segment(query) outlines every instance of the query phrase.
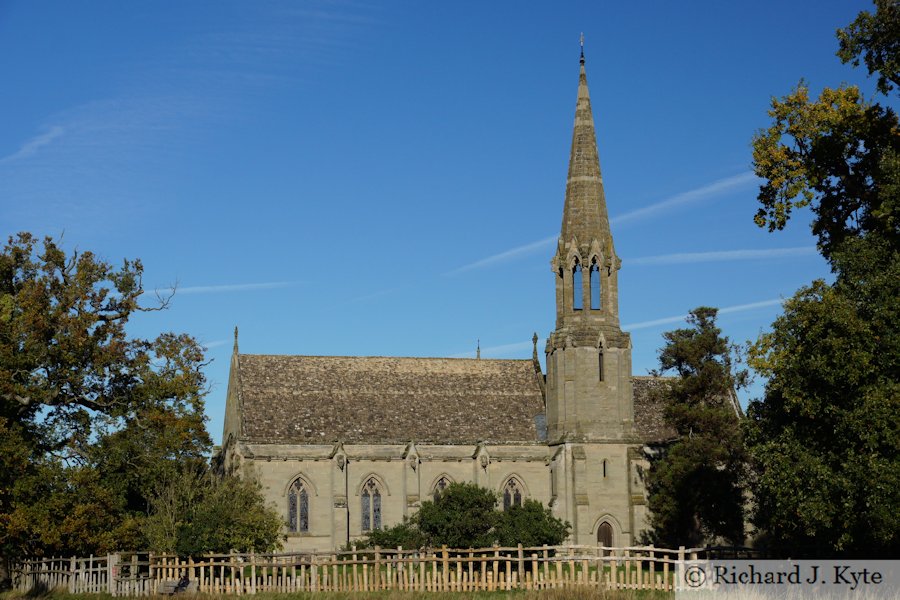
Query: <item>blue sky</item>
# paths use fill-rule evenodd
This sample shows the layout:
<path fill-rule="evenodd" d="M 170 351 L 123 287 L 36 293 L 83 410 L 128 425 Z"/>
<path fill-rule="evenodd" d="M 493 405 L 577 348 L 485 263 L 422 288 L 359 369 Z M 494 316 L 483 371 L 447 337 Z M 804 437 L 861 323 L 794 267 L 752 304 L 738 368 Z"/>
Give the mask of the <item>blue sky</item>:
<path fill-rule="evenodd" d="M 750 138 L 767 123 L 768 99 L 788 93 L 803 76 L 814 90 L 847 81 L 871 91 L 873 82 L 836 59 L 834 32 L 871 4 L 851 1 L 671 2 L 172 2 L 0 2 L 0 110 L 0 227 L 4 236 L 23 230 L 63 237 L 68 248 L 91 249 L 116 264 L 124 257 L 143 259 L 147 289 L 179 286 L 170 310 L 140 316 L 131 327 L 136 336 L 172 330 L 191 333 L 210 348 L 208 412 L 212 435 L 220 437 L 233 326 L 240 325 L 240 349 L 246 353 L 434 356 L 473 356 L 479 338 L 483 357 L 529 357 L 533 330 L 544 340 L 554 324 L 554 287 L 549 262 L 561 217 L 577 85 L 579 33 L 583 32 L 601 163 L 616 247 L 623 261 L 620 277 L 620 320 L 632 332 L 635 374 L 654 369 L 662 332 L 677 327 L 684 313 L 700 304 L 721 307 L 721 328 L 737 343 L 756 337 L 779 314 L 779 301 L 813 278 L 829 276 L 802 212 L 786 231 L 771 235 L 753 224 L 757 183 L 750 170 Z M 742 400 L 759 394 L 758 383 Z"/>

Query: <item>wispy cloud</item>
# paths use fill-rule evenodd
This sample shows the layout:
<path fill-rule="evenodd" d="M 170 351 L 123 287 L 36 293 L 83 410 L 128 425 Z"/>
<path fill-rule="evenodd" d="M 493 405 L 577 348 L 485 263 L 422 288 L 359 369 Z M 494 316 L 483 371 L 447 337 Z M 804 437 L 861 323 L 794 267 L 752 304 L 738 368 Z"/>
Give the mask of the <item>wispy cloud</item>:
<path fill-rule="evenodd" d="M 220 340 L 216 340 L 208 342 L 202 343 L 201 346 L 206 349 L 211 349 L 223 346 L 227 344 L 233 340 L 226 339 L 222 339 Z"/>
<path fill-rule="evenodd" d="M 343 302 L 343 304 L 359 303 L 360 302 L 368 301 L 395 293 L 401 289 L 401 287 L 394 288 L 389 288 L 376 291 L 355 297 Z"/>
<path fill-rule="evenodd" d="M 627 222 L 649 218 L 689 204 L 738 189 L 760 181 L 753 172 L 748 172 L 718 180 L 698 188 L 680 193 L 657 203 L 616 216 L 610 220 L 611 224 L 621 224 Z"/>
<path fill-rule="evenodd" d="M 780 298 L 726 307 L 718 309 L 718 314 L 727 314 L 747 311 L 770 306 L 781 305 L 785 300 Z M 680 315 L 623 325 L 622 329 L 628 331 L 632 330 L 649 328 L 678 322 L 684 322 L 688 315 L 682 314 Z"/>
<path fill-rule="evenodd" d="M 0 159 L 0 164 L 8 163 L 29 157 L 35 154 L 40 148 L 49 144 L 61 136 L 65 133 L 65 129 L 60 126 L 52 126 L 49 130 L 34 137 L 24 143 L 19 150 Z"/>
<path fill-rule="evenodd" d="M 557 236 L 551 236 L 525 245 L 516 247 L 511 249 L 479 260 L 446 272 L 444 275 L 456 275 L 468 271 L 487 267 L 533 253 L 537 250 L 550 247 L 553 243 L 557 241 Z"/>
<path fill-rule="evenodd" d="M 485 358 L 489 358 L 510 355 L 508 354 L 518 353 L 524 350 L 531 350 L 533 347 L 533 342 L 529 340 L 525 342 L 506 344 L 481 348 L 481 356 Z M 476 358 L 476 351 L 472 351 L 453 355 L 448 358 Z"/>
<path fill-rule="evenodd" d="M 635 258 L 626 260 L 629 266 L 661 265 L 750 260 L 758 260 L 799 257 L 817 255 L 817 250 L 815 246 L 796 247 L 765 249 L 750 249 L 715 251 L 688 253 L 679 253 Z"/>
<path fill-rule="evenodd" d="M 482 357 L 489 358 L 519 353 L 533 348 L 533 341 L 525 341 L 481 348 Z M 779 298 L 725 307 L 718 310 L 718 314 L 725 314 L 743 312 L 782 304 L 786 299 Z M 684 322 L 688 315 L 683 313 L 680 315 L 623 325 L 622 329 L 626 331 L 649 328 L 661 325 Z M 448 356 L 451 358 L 474 358 L 476 354 L 475 350 Z"/>
<path fill-rule="evenodd" d="M 759 180 L 753 173 L 744 173 L 736 176 L 724 178 L 698 188 L 681 193 L 651 205 L 614 217 L 610 220 L 611 224 L 616 224 L 654 217 L 669 210 L 734 190 Z M 551 247 L 557 240 L 557 235 L 546 238 L 510 249 L 467 264 L 443 273 L 450 276 L 470 271 L 489 267 L 534 253 L 539 250 Z M 728 259 L 716 259 L 712 258 L 707 260 L 735 260 L 737 257 Z M 685 260 L 682 262 L 700 262 L 696 260 Z M 630 260 L 629 264 L 640 264 Z"/>
<path fill-rule="evenodd" d="M 288 287 L 296 284 L 299 282 L 283 281 L 278 282 L 245 283 L 235 284 L 229 284 L 202 286 L 195 286 L 158 288 L 155 292 L 163 295 L 175 292 L 176 295 L 191 294 L 208 294 L 253 291 L 273 289 Z"/>

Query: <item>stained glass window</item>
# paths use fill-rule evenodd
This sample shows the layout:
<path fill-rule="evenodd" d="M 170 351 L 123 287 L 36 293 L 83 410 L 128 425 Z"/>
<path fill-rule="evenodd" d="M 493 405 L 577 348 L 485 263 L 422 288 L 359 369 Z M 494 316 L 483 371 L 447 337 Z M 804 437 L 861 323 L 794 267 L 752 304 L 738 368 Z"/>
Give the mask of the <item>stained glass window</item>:
<path fill-rule="evenodd" d="M 503 509 L 506 510 L 513 506 L 521 506 L 523 497 L 522 487 L 518 480 L 514 477 L 509 479 L 504 488 L 503 495 Z"/>
<path fill-rule="evenodd" d="M 361 495 L 361 527 L 363 531 L 368 531 L 381 528 L 382 523 L 381 506 L 381 494 L 376 481 L 373 477 L 364 484 Z"/>
<path fill-rule="evenodd" d="M 305 486 L 302 481 L 298 479 L 291 486 L 288 493 L 288 530 L 291 532 L 309 532 L 309 495 Z"/>
<path fill-rule="evenodd" d="M 297 496 L 295 486 L 292 485 L 288 494 L 288 530 L 292 532 L 297 532 Z"/>
<path fill-rule="evenodd" d="M 372 504 L 372 523 L 374 529 L 380 529 L 382 524 L 381 513 L 381 496 L 377 488 L 373 491 Z"/>

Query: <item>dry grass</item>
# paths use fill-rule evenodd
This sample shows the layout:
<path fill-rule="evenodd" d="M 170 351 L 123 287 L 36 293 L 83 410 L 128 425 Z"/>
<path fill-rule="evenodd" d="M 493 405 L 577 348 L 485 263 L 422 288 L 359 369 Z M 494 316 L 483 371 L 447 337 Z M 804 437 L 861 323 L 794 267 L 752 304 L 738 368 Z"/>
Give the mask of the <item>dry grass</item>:
<path fill-rule="evenodd" d="M 428 600 L 498 600 L 508 598 L 515 600 L 671 600 L 675 596 L 671 593 L 646 591 L 617 591 L 588 588 L 568 588 L 562 589 L 534 591 L 464 592 L 407 592 L 395 591 L 373 592 L 327 592 L 305 593 L 262 593 L 251 596 L 200 594 L 195 595 L 179 594 L 173 598 L 179 600 L 415 600 L 424 598 Z M 114 597 L 106 594 L 83 594 L 75 595 L 64 592 L 54 592 L 32 595 L 24 595 L 13 592 L 0 594 L 0 600 L 114 600 Z"/>

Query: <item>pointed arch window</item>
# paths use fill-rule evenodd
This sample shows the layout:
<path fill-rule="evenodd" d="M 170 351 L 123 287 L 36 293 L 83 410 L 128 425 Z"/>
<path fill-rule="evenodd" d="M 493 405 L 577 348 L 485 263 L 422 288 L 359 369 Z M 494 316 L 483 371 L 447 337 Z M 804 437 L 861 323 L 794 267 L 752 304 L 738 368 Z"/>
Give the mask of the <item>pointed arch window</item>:
<path fill-rule="evenodd" d="M 583 306 L 583 277 L 582 268 L 579 262 L 576 260 L 573 270 L 573 284 L 572 288 L 573 296 L 573 310 L 582 310 Z"/>
<path fill-rule="evenodd" d="M 523 498 L 522 485 L 515 477 L 509 479 L 504 487 L 503 494 L 503 510 L 508 510 L 513 506 L 521 506 Z"/>
<path fill-rule="evenodd" d="M 600 270 L 595 257 L 590 266 L 589 276 L 590 290 L 590 310 L 597 310 L 601 309 L 601 281 Z"/>
<path fill-rule="evenodd" d="M 436 482 L 433 493 L 433 500 L 436 502 L 444 490 L 451 482 L 447 477 L 443 476 Z"/>
<path fill-rule="evenodd" d="M 361 495 L 361 515 L 362 531 L 366 532 L 381 528 L 382 523 L 381 504 L 381 492 L 377 482 L 374 477 L 368 479 L 363 487 Z"/>
<path fill-rule="evenodd" d="M 288 493 L 288 530 L 291 532 L 305 533 L 309 531 L 309 493 L 307 487 L 302 480 L 298 479 L 291 486 Z"/>

